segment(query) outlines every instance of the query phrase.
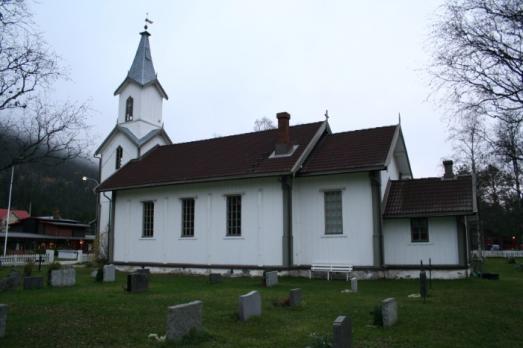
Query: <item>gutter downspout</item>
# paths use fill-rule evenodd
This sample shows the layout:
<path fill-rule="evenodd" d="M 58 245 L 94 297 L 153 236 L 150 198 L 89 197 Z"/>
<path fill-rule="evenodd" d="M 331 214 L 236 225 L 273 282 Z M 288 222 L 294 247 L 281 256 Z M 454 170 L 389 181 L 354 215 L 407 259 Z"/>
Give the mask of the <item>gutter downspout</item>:
<path fill-rule="evenodd" d="M 383 225 L 382 217 L 381 194 L 381 177 L 379 171 L 371 171 L 369 175 L 371 183 L 372 203 L 373 219 L 373 264 L 378 267 L 382 267 L 384 263 L 384 246 L 382 225 Z"/>
<path fill-rule="evenodd" d="M 293 247 L 292 224 L 292 190 L 293 180 L 292 176 L 282 176 L 280 180 L 282 185 L 283 218 L 282 252 L 282 261 L 283 266 L 287 267 L 291 267 L 293 264 Z"/>
<path fill-rule="evenodd" d="M 108 259 L 111 264 L 114 260 L 114 223 L 115 209 L 115 205 L 114 203 L 116 199 L 116 191 L 112 191 L 112 196 L 111 194 L 112 199 L 106 196 L 105 192 L 101 193 L 109 200 L 110 209 L 109 216 L 109 224 L 108 247 Z"/>

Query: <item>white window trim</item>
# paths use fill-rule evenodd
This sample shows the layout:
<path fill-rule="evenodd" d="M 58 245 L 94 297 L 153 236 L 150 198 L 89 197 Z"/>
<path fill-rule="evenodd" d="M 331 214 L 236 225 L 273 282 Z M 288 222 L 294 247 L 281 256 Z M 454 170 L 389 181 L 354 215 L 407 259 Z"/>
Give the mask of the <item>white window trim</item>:
<path fill-rule="evenodd" d="M 345 187 L 337 188 L 319 189 L 322 194 L 323 218 L 323 232 L 322 237 L 329 238 L 346 238 L 347 236 L 345 223 L 344 219 L 343 208 L 343 191 L 345 191 Z M 342 229 L 342 233 L 327 233 L 326 227 L 325 202 L 325 192 L 340 192 L 341 214 Z"/>

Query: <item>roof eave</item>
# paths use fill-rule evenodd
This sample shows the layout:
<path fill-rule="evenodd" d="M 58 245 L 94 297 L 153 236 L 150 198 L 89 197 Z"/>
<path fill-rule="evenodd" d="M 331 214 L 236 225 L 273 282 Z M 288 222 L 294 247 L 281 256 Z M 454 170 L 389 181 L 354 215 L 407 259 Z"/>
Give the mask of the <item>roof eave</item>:
<path fill-rule="evenodd" d="M 103 187 L 103 184 L 95 190 L 98 192 L 102 192 L 117 191 L 125 190 L 146 188 L 167 186 L 174 185 L 187 184 L 200 183 L 222 181 L 239 180 L 257 178 L 271 177 L 275 177 L 292 174 L 291 172 L 287 171 L 280 172 L 274 172 L 259 174 L 236 175 L 232 176 L 203 178 L 192 180 L 184 180 L 161 182 L 145 184 L 137 185 L 107 187 Z"/>
<path fill-rule="evenodd" d="M 384 213 L 383 216 L 384 219 L 396 219 L 405 218 L 428 217 L 440 217 L 463 216 L 469 216 L 477 214 L 472 210 L 470 211 L 459 211 L 437 212 L 427 212 L 411 213 L 389 214 Z"/>
<path fill-rule="evenodd" d="M 387 166 L 383 165 L 375 165 L 377 166 L 372 166 L 360 167 L 341 169 L 331 170 L 318 171 L 314 171 L 303 173 L 299 173 L 298 176 L 307 176 L 330 175 L 339 174 L 352 173 L 356 173 L 373 171 L 380 170 L 385 170 Z"/>

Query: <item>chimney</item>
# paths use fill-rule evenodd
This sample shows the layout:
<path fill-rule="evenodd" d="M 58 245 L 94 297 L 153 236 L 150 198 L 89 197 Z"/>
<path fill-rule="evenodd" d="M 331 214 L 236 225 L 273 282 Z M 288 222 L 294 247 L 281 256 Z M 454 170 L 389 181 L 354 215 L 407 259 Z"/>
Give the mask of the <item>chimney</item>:
<path fill-rule="evenodd" d="M 289 153 L 290 149 L 291 149 L 289 133 L 289 126 L 290 114 L 286 112 L 277 113 L 278 125 L 278 136 L 275 149 L 275 155 L 281 155 Z"/>
<path fill-rule="evenodd" d="M 453 161 L 451 160 L 443 160 L 444 172 L 445 170 L 443 178 L 446 179 L 450 179 L 454 178 L 453 167 Z"/>

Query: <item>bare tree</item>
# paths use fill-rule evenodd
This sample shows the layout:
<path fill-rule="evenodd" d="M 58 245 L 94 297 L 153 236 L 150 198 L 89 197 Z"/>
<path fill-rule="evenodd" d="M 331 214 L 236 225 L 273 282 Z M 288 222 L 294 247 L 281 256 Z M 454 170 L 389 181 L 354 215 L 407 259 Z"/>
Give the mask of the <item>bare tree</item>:
<path fill-rule="evenodd" d="M 268 130 L 276 128 L 272 120 L 266 117 L 262 117 L 262 118 L 255 120 L 254 125 L 254 131 L 257 131 Z"/>
<path fill-rule="evenodd" d="M 32 15 L 24 0 L 0 0 L 0 110 L 27 107 L 27 99 L 35 94 L 40 87 L 47 87 L 49 83 L 61 75 L 57 57 L 51 53 L 41 35 L 37 33 L 32 21 Z"/>
<path fill-rule="evenodd" d="M 506 122 L 514 121 L 505 119 L 506 113 L 516 114 L 519 121 L 523 120 L 523 0 L 448 0 L 443 6 L 443 13 L 436 25 L 432 37 L 432 43 L 435 48 L 434 60 L 430 70 L 434 78 L 433 87 L 451 101 L 456 114 L 460 116 L 472 112 L 500 119 Z"/>
<path fill-rule="evenodd" d="M 517 201 L 520 206 L 522 197 L 521 181 L 522 173 L 521 162 L 523 159 L 523 137 L 522 126 L 523 120 L 519 119 L 519 117 L 514 117 L 513 122 L 499 122 L 495 130 L 495 140 L 493 141 L 494 151 L 496 155 L 500 158 L 502 162 L 509 166 L 512 177 L 513 186 L 517 196 Z M 514 116 L 506 115 L 507 120 Z"/>
<path fill-rule="evenodd" d="M 0 118 L 0 147 L 4 150 L 0 160 L 0 172 L 12 166 L 32 162 L 45 162 L 50 164 L 75 158 L 81 155 L 88 142 L 88 137 L 85 133 L 88 128 L 86 122 L 89 108 L 85 105 L 68 104 L 57 106 L 43 103 L 39 100 L 33 100 L 18 118 Z"/>

